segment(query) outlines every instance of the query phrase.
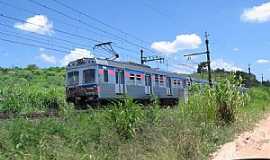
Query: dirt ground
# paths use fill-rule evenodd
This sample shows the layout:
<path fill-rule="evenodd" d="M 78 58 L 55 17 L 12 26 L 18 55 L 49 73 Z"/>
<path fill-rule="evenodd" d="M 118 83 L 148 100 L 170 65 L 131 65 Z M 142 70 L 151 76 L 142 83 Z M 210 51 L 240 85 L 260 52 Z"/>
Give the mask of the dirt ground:
<path fill-rule="evenodd" d="M 247 132 L 246 132 L 242 134 L 232 142 L 223 145 L 210 159 L 215 160 L 228 160 L 241 159 L 260 158 L 264 159 L 265 158 L 270 158 L 270 114 L 267 118 L 259 122 L 256 126 L 253 131 Z"/>

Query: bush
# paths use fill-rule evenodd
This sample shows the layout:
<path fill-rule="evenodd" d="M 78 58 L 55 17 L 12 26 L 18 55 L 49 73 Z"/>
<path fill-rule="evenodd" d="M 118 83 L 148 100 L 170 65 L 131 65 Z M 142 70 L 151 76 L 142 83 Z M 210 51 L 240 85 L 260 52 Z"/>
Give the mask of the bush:
<path fill-rule="evenodd" d="M 204 86 L 194 85 L 190 90 L 190 94 L 189 98 L 188 103 L 184 104 L 180 104 L 180 112 L 183 116 L 192 117 L 188 114 L 194 115 L 193 118 L 204 121 L 213 122 L 223 124 L 228 124 L 234 122 L 236 118 L 236 113 L 239 108 L 247 105 L 249 99 L 248 94 L 242 91 L 241 81 L 236 81 L 233 77 L 231 78 L 225 79 L 217 83 L 211 88 L 208 86 Z"/>
<path fill-rule="evenodd" d="M 1 89 L 0 90 L 0 111 L 5 112 L 17 113 L 21 112 L 42 111 L 46 111 L 52 109 L 56 110 L 58 109 L 65 104 L 64 97 L 61 92 L 61 90 L 55 88 L 47 89 L 37 87 L 28 85 L 15 85 L 13 86 L 8 86 Z"/>
<path fill-rule="evenodd" d="M 129 139 L 134 137 L 139 124 L 142 121 L 143 117 L 143 111 L 139 105 L 134 102 L 133 101 L 132 99 L 124 97 L 122 101 L 115 102 L 112 106 L 109 107 L 111 108 L 109 111 L 108 121 L 112 123 L 112 127 L 115 128 L 118 135 L 124 139 Z"/>
<path fill-rule="evenodd" d="M 247 105 L 247 94 L 244 92 L 242 90 L 241 80 L 237 80 L 233 77 L 228 79 L 223 80 L 214 86 L 214 87 L 210 92 L 210 100 L 215 102 L 216 104 L 215 103 L 217 110 L 217 119 L 227 124 L 230 123 L 234 122 L 236 118 L 235 116 L 238 109 Z"/>

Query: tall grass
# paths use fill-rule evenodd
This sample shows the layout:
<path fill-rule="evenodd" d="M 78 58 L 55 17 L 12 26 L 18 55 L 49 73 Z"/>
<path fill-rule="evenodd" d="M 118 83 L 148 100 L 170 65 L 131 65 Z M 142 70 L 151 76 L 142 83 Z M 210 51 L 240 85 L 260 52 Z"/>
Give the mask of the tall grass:
<path fill-rule="evenodd" d="M 212 153 L 220 145 L 232 139 L 236 133 L 243 129 L 246 129 L 247 124 L 259 117 L 269 109 L 270 95 L 270 88 L 255 88 L 245 92 L 241 92 L 239 83 L 229 79 L 223 81 L 212 88 L 205 86 L 194 86 L 190 90 L 190 96 L 187 102 L 182 102 L 174 108 L 160 108 L 157 99 L 152 105 L 145 107 L 138 104 L 129 99 L 109 105 L 105 109 L 93 110 L 83 113 L 77 113 L 71 106 L 67 106 L 64 101 L 64 88 L 61 75 L 63 71 L 57 69 L 40 70 L 32 67 L 31 70 L 4 70 L 5 74 L 14 75 L 9 77 L 1 76 L 0 79 L 5 80 L 0 82 L 1 89 L 0 98 L 0 110 L 8 112 L 27 112 L 45 110 L 59 107 L 62 111 L 60 117 L 56 118 L 45 118 L 34 120 L 28 120 L 23 118 L 13 119 L 6 121 L 0 121 L 0 159 L 95 159 L 208 159 L 209 153 Z M 47 78 L 54 79 L 55 83 L 53 81 L 47 82 Z M 249 101 L 247 94 L 251 97 Z"/>
<path fill-rule="evenodd" d="M 240 81 L 236 81 L 233 76 L 232 78 L 225 79 L 214 85 L 213 87 L 196 85 L 190 89 L 190 95 L 189 99 L 187 103 L 180 103 L 180 112 L 184 115 L 190 116 L 193 118 L 198 118 L 198 120 L 205 121 L 213 123 L 226 124 L 232 123 L 236 120 L 236 116 L 239 109 L 248 105 L 249 97 L 248 93 L 244 91 Z M 192 117 L 194 115 L 195 117 Z"/>
<path fill-rule="evenodd" d="M 58 109 L 64 105 L 65 104 L 63 92 L 61 94 L 61 89 L 57 88 L 50 88 L 50 89 L 35 87 L 37 86 L 23 85 L 18 85 L 14 84 L 16 85 L 4 87 L 0 89 L 0 111 L 5 112 L 10 112 L 15 113 L 24 112 L 45 111 L 47 111 L 51 109 Z"/>

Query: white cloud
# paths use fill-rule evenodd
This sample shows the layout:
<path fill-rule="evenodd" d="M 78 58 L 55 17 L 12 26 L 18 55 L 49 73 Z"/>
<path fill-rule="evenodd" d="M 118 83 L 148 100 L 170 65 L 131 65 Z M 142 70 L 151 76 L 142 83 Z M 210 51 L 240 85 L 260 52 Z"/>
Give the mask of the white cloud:
<path fill-rule="evenodd" d="M 67 65 L 70 62 L 78 59 L 85 58 L 93 58 L 94 56 L 89 50 L 80 48 L 75 48 L 74 50 L 70 51 L 70 53 L 64 56 L 65 57 L 61 60 L 61 64 L 63 65 Z"/>
<path fill-rule="evenodd" d="M 240 49 L 238 48 L 233 48 L 233 51 L 236 52 L 240 51 Z"/>
<path fill-rule="evenodd" d="M 243 21 L 250 22 L 261 23 L 265 22 L 270 21 L 270 2 L 266 2 L 268 3 L 264 3 L 260 5 L 252 7 L 252 8 L 245 9 L 241 16 L 241 18 Z"/>
<path fill-rule="evenodd" d="M 21 23 L 21 22 L 15 24 L 14 27 L 18 29 L 30 32 L 34 32 L 35 33 L 45 35 L 51 35 L 53 32 L 53 23 L 48 20 L 47 16 L 43 15 L 35 15 L 35 16 L 27 18 L 25 23 Z"/>
<path fill-rule="evenodd" d="M 239 67 L 235 64 L 233 63 L 227 62 L 223 59 L 215 59 L 217 60 L 213 60 L 211 63 L 211 68 L 214 69 L 223 69 L 227 71 L 242 71 L 243 69 Z"/>
<path fill-rule="evenodd" d="M 195 49 L 199 47 L 199 46 L 202 42 L 201 38 L 198 35 L 194 34 L 181 34 L 183 35 L 178 35 L 175 40 L 171 42 L 169 41 L 165 41 L 153 42 L 151 46 L 151 48 L 152 48 L 157 51 L 163 53 L 167 54 L 171 54 L 175 53 L 179 51 L 190 49 Z"/>
<path fill-rule="evenodd" d="M 261 64 L 266 64 L 270 63 L 270 61 L 266 59 L 258 59 L 256 62 L 256 63 Z"/>
<path fill-rule="evenodd" d="M 41 55 L 40 53 L 40 58 L 47 63 L 54 64 L 56 64 L 56 60 L 55 56 L 44 53 L 42 53 Z"/>

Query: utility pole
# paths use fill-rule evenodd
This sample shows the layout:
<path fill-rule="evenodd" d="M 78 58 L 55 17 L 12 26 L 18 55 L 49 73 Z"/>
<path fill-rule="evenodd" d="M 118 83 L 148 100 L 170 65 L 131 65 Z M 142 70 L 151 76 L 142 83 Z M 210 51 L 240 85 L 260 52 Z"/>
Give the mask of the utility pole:
<path fill-rule="evenodd" d="M 141 54 L 141 64 L 144 64 L 143 58 L 144 59 L 143 51 L 144 53 L 143 49 L 140 50 Z"/>
<path fill-rule="evenodd" d="M 209 47 L 209 43 L 208 36 L 209 36 L 207 32 L 205 32 L 205 37 L 206 51 L 207 57 L 208 75 L 209 85 L 212 86 L 212 82 L 211 69 L 210 53 Z"/>
<path fill-rule="evenodd" d="M 144 52 L 141 48 L 140 53 L 141 51 L 141 64 L 144 64 L 148 62 L 155 61 L 159 61 L 164 63 L 164 58 L 163 58 L 159 56 L 147 56 L 149 57 L 144 56 L 143 52 L 144 54 Z"/>
<path fill-rule="evenodd" d="M 251 75 L 251 64 L 248 64 L 248 74 Z"/>
<path fill-rule="evenodd" d="M 261 81 L 261 85 L 263 85 L 264 79 L 264 74 L 262 73 Z"/>
<path fill-rule="evenodd" d="M 205 40 L 206 50 L 205 52 L 197 53 L 187 54 L 183 56 L 190 58 L 191 56 L 204 55 L 206 54 L 207 58 L 207 61 L 205 62 L 202 62 L 207 65 L 208 71 L 208 78 L 209 84 L 212 88 L 212 83 L 213 85 L 212 81 L 211 68 L 211 59 L 210 55 L 209 42 L 208 36 L 209 36 L 207 32 L 205 32 Z"/>

